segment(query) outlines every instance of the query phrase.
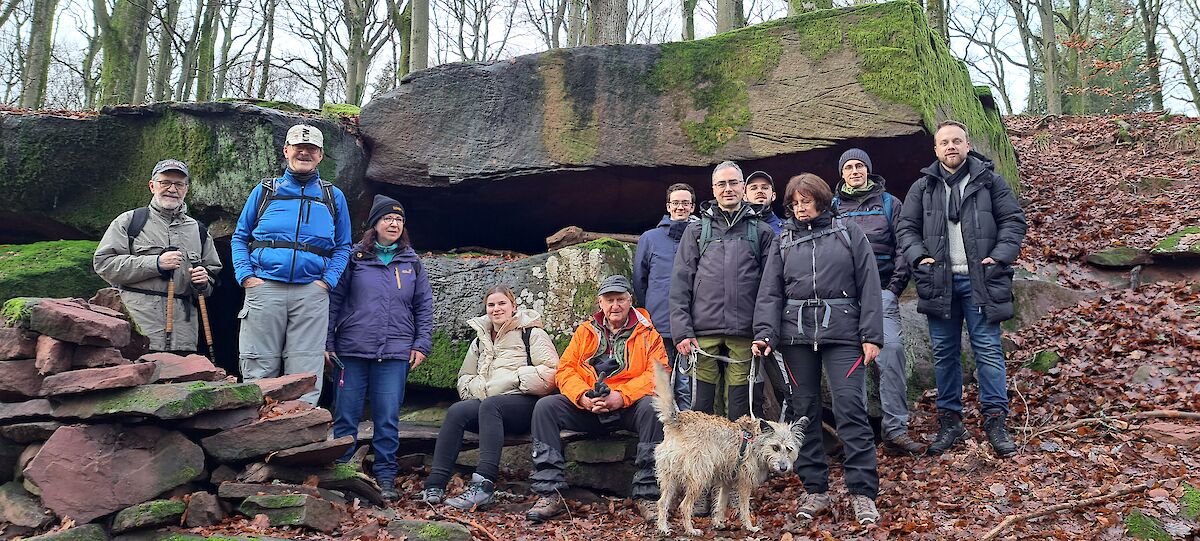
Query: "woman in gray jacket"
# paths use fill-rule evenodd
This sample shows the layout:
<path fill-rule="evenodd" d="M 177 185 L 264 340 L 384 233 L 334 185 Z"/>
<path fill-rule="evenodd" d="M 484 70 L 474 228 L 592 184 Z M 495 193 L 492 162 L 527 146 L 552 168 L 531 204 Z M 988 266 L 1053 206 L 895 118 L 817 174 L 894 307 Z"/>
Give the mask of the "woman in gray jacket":
<path fill-rule="evenodd" d="M 768 252 L 758 296 L 754 322 L 755 339 L 752 348 L 754 355 L 766 355 L 777 346 L 781 351 L 794 386 L 790 411 L 795 418 L 821 419 L 822 404 L 821 387 L 823 369 L 829 382 L 837 431 L 845 446 L 844 477 L 859 524 L 875 523 L 880 517 L 874 503 L 879 487 L 873 432 L 867 417 L 864 366 L 874 360 L 884 342 L 880 282 L 872 248 L 862 230 L 852 222 L 834 218 L 831 208 L 832 194 L 825 180 L 808 173 L 791 178 L 784 193 L 790 218 Z M 820 421 L 809 424 L 795 465 L 808 493 L 799 506 L 798 517 L 807 521 L 832 506 L 828 492 L 828 471 Z"/>
<path fill-rule="evenodd" d="M 477 334 L 460 369 L 457 385 L 461 400 L 450 407 L 440 430 L 435 446 L 432 470 L 416 499 L 434 504 L 441 502 L 461 447 L 464 430 L 479 433 L 479 464 L 465 492 L 444 502 L 448 505 L 464 510 L 481 509 L 492 504 L 505 434 L 520 434 L 529 432 L 534 407 L 538 399 L 555 391 L 555 376 L 559 355 L 549 335 L 542 328 L 541 315 L 534 310 L 517 308 L 514 294 L 506 285 L 495 285 L 485 295 L 485 315 L 471 319 L 468 324 Z"/>

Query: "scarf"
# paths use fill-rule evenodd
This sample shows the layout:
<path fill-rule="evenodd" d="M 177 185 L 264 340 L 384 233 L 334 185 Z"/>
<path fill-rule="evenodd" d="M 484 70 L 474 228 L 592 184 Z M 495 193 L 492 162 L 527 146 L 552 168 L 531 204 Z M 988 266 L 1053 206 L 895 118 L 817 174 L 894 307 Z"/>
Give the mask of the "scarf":
<path fill-rule="evenodd" d="M 847 183 L 842 183 L 841 192 L 847 196 L 854 197 L 871 191 L 875 186 L 874 182 L 869 177 L 861 188 L 855 188 Z"/>
<path fill-rule="evenodd" d="M 950 197 L 947 212 L 948 220 L 952 223 L 957 224 L 960 220 L 960 212 L 962 203 L 961 198 L 961 190 L 956 186 L 969 174 L 969 169 L 965 161 L 956 172 L 950 173 L 939 165 L 938 170 L 941 178 L 950 192 Z"/>
<path fill-rule="evenodd" d="M 374 247 L 376 255 L 383 264 L 388 265 L 394 258 L 397 253 L 398 248 L 398 244 L 394 243 L 390 245 L 383 245 L 377 242 L 376 241 Z"/>

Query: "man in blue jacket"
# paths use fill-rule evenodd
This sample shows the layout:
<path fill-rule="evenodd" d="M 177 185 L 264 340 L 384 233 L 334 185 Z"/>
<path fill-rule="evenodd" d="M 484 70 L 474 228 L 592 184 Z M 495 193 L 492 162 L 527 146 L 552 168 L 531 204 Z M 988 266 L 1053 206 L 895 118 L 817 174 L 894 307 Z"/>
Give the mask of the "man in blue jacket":
<path fill-rule="evenodd" d="M 245 304 L 240 312 L 239 365 L 245 381 L 299 373 L 316 374 L 316 389 L 300 398 L 314 405 L 320 394 L 329 307 L 329 291 L 336 286 L 348 262 L 351 240 L 351 228 L 347 204 L 343 193 L 329 182 L 321 180 L 317 167 L 323 158 L 323 134 L 317 127 L 301 124 L 288 129 L 283 153 L 288 166 L 282 177 L 265 180 L 253 189 L 240 215 L 231 243 L 236 280 L 245 288 Z"/>
<path fill-rule="evenodd" d="M 667 187 L 666 213 L 655 228 L 645 232 L 639 237 L 633 268 L 633 282 L 636 298 L 649 312 L 653 325 L 662 337 L 673 371 L 675 355 L 674 343 L 671 339 L 669 312 L 669 294 L 676 252 L 684 230 L 690 221 L 697 220 L 692 214 L 695 207 L 695 191 L 689 184 L 677 183 Z M 689 409 L 691 401 L 690 382 L 687 375 L 681 372 L 675 372 L 675 396 L 678 407 L 682 410 Z"/>

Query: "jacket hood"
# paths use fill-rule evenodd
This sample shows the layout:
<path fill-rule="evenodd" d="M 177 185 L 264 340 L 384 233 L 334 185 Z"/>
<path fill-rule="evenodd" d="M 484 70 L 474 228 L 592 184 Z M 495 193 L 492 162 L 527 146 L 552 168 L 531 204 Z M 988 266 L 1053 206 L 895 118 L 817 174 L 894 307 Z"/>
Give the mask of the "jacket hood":
<path fill-rule="evenodd" d="M 872 189 L 865 193 L 852 196 L 846 194 L 841 189 L 846 185 L 844 180 L 838 182 L 833 192 L 834 197 L 846 199 L 861 200 L 878 194 L 886 190 L 886 180 L 880 175 L 872 173 L 867 175 L 867 178 L 874 183 Z"/>
<path fill-rule="evenodd" d="M 677 222 L 671 219 L 669 215 L 664 215 L 658 223 L 656 227 L 668 227 Z M 698 221 L 700 219 L 694 215 L 689 215 L 685 221 L 688 222 Z"/>
<path fill-rule="evenodd" d="M 965 165 L 967 166 L 971 178 L 976 178 L 981 173 L 985 171 L 994 172 L 995 168 L 995 164 L 992 160 L 972 149 L 968 152 Z M 921 169 L 921 173 L 940 179 L 942 176 L 941 163 L 935 160 L 931 165 Z M 927 185 L 928 190 L 931 185 Z"/>
<path fill-rule="evenodd" d="M 735 223 L 739 221 L 744 217 L 750 215 L 761 215 L 764 209 L 769 210 L 769 206 L 761 205 L 756 205 L 742 200 L 740 208 L 735 212 Z M 703 202 L 700 206 L 700 214 L 704 214 L 713 217 L 717 216 L 719 212 L 724 212 L 720 207 L 716 199 Z"/>
<path fill-rule="evenodd" d="M 518 308 L 514 317 L 507 323 L 503 326 L 505 330 L 516 328 L 542 328 L 543 324 L 540 313 L 534 310 L 526 308 Z M 488 335 L 492 330 L 492 324 L 489 316 L 485 314 L 470 319 L 467 324 L 482 335 Z"/>

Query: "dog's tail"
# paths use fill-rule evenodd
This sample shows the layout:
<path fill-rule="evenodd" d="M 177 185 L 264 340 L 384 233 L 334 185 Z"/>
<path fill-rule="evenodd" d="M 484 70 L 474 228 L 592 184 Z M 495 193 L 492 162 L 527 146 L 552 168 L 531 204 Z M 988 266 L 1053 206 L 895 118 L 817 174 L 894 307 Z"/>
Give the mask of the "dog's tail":
<path fill-rule="evenodd" d="M 665 425 L 669 425 L 675 422 L 678 412 L 674 397 L 671 375 L 663 365 L 657 362 L 653 362 L 655 397 L 653 403 L 654 407 L 658 413 L 659 420 Z"/>

